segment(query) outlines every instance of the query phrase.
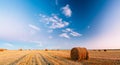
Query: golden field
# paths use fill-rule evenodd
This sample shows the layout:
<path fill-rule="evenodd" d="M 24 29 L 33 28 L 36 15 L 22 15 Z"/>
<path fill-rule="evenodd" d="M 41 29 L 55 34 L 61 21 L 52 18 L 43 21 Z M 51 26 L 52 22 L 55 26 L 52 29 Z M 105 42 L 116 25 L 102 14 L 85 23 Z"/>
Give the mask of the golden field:
<path fill-rule="evenodd" d="M 42 50 L 21 50 L 23 51 L 15 50 L 7 50 L 3 51 L 0 51 L 0 65 L 120 65 L 120 50 L 109 50 L 105 51 L 91 50 L 87 51 L 89 52 L 89 58 L 88 60 L 76 61 L 71 60 L 70 55 L 70 50 L 46 50 L 48 51 Z"/>

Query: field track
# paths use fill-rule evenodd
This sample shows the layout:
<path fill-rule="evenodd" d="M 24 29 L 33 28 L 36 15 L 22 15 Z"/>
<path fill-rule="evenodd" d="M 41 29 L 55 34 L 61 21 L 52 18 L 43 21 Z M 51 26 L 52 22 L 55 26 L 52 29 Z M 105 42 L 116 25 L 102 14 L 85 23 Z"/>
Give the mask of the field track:
<path fill-rule="evenodd" d="M 71 60 L 70 55 L 70 51 L 68 50 L 51 51 L 49 50 L 50 51 L 38 50 L 33 50 L 29 51 L 25 50 L 26 51 L 6 51 L 0 52 L 0 65 L 120 65 L 120 51 L 113 52 L 111 51 L 104 52 L 104 51 L 99 52 L 97 51 L 89 51 L 89 53 L 90 59 L 88 60 L 84 60 L 80 62 Z"/>

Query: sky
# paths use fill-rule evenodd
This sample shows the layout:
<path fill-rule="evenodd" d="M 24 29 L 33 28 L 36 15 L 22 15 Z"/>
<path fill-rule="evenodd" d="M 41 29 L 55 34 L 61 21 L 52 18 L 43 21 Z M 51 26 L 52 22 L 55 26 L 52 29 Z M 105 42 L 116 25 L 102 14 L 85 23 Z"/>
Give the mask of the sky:
<path fill-rule="evenodd" d="M 120 47 L 120 0 L 0 0 L 0 48 L 13 49 L 17 49 L 21 48 L 26 49 L 46 49 L 44 48 L 53 49 L 70 49 L 73 47 L 85 47 L 89 49 L 119 49 Z"/>

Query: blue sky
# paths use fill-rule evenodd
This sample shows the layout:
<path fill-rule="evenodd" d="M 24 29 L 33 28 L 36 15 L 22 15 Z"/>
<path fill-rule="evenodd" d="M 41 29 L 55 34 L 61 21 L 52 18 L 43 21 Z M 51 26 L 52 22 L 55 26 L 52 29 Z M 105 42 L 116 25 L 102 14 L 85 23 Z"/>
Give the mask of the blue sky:
<path fill-rule="evenodd" d="M 118 0 L 0 0 L 0 48 L 15 49 L 21 48 L 28 49 L 42 49 L 46 48 L 53 49 L 69 49 L 76 46 L 85 47 L 89 49 L 108 48 L 116 49 L 120 48 L 120 1 Z"/>

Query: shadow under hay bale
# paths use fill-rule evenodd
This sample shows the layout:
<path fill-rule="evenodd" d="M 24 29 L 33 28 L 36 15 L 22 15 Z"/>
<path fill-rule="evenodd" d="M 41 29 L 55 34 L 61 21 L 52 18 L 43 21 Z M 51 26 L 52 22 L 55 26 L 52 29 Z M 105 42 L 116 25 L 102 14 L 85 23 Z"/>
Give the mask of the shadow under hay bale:
<path fill-rule="evenodd" d="M 89 59 L 88 52 L 86 48 L 75 47 L 73 48 L 72 48 L 71 52 L 70 56 L 71 54 L 71 59 L 76 61 L 87 60 Z"/>

